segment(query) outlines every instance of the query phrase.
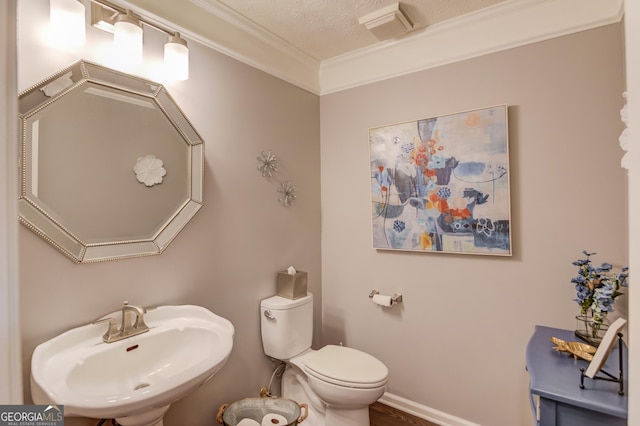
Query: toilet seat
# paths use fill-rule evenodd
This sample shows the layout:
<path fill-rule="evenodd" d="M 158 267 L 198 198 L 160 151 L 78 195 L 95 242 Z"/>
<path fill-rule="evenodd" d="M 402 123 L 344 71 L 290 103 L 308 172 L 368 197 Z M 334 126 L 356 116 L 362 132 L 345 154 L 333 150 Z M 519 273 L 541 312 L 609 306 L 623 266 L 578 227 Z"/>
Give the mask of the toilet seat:
<path fill-rule="evenodd" d="M 305 355 L 303 361 L 305 372 L 323 381 L 344 387 L 361 388 L 375 388 L 385 385 L 388 380 L 388 369 L 382 362 L 369 354 L 355 349 L 342 346 L 328 345 L 316 351 L 311 352 Z"/>

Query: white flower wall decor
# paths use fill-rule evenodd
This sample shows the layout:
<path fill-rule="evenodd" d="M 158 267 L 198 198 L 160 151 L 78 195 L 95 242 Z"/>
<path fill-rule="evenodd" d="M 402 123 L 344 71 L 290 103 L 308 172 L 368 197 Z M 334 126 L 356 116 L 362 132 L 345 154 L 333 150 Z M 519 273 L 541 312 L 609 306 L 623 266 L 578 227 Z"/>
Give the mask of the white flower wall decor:
<path fill-rule="evenodd" d="M 157 158 L 153 155 L 146 155 L 138 158 L 133 169 L 136 175 L 138 181 L 148 187 L 151 187 L 156 184 L 161 184 L 167 172 L 163 166 L 163 161 Z"/>

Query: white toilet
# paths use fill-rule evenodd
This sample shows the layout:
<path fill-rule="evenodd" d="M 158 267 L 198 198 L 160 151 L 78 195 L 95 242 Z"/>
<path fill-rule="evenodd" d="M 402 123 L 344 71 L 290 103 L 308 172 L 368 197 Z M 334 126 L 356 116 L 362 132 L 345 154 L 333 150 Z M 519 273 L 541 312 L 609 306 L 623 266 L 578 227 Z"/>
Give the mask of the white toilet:
<path fill-rule="evenodd" d="M 303 423 L 308 426 L 370 426 L 368 406 L 380 398 L 384 393 L 388 380 L 388 369 L 381 361 L 362 351 L 342 346 L 328 345 L 318 350 L 311 350 L 313 327 L 313 295 L 309 293 L 305 297 L 292 300 L 277 295 L 261 301 L 261 330 L 264 352 L 269 357 L 286 362 L 287 366 L 282 379 L 282 397 L 291 399 L 299 403 L 306 403 L 309 407 L 309 415 Z"/>

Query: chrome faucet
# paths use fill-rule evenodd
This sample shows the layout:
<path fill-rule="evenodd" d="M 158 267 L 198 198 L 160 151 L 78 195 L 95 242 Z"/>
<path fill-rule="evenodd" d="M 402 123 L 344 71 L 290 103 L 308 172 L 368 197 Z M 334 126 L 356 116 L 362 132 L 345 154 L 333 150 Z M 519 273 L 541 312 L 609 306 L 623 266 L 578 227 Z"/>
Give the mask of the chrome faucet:
<path fill-rule="evenodd" d="M 143 333 L 149 331 L 148 327 L 145 323 L 143 317 L 147 309 L 127 304 L 129 302 L 124 300 L 124 304 L 121 310 L 121 323 L 120 328 L 118 328 L 116 319 L 109 317 L 103 318 L 95 321 L 91 324 L 96 324 L 104 322 L 108 322 L 109 324 L 107 331 L 103 336 L 103 341 L 106 343 L 110 343 Z M 135 314 L 135 320 L 133 317 Z"/>

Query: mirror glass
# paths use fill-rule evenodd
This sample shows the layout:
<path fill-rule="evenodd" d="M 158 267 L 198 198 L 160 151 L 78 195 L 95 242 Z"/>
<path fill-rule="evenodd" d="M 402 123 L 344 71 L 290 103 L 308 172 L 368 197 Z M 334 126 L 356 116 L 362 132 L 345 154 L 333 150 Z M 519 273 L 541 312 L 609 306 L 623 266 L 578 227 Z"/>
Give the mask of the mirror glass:
<path fill-rule="evenodd" d="M 202 139 L 162 85 L 84 61 L 79 61 L 19 94 L 19 117 L 21 124 L 21 184 L 19 202 L 19 218 L 22 223 L 75 262 L 85 263 L 161 253 L 200 208 L 203 202 L 204 147 Z"/>

